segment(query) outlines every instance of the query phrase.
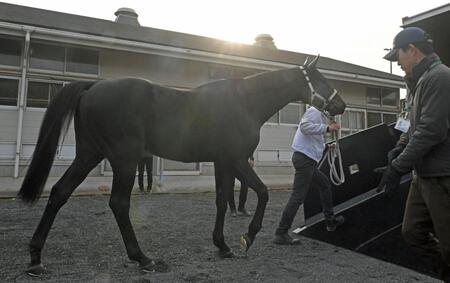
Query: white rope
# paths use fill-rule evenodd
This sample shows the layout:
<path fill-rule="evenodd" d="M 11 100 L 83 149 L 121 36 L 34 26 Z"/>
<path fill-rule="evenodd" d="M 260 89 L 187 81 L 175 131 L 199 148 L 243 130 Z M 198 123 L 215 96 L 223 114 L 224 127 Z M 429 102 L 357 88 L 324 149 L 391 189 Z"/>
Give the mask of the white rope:
<path fill-rule="evenodd" d="M 343 168 L 342 161 L 341 152 L 340 152 L 338 139 L 336 138 L 335 148 L 328 148 L 325 154 L 325 156 L 322 160 L 319 165 L 319 169 L 326 158 L 327 159 L 330 169 L 329 175 L 331 181 L 335 186 L 339 186 L 345 182 L 345 176 Z M 336 159 L 339 166 L 339 171 L 337 170 L 336 165 Z"/>

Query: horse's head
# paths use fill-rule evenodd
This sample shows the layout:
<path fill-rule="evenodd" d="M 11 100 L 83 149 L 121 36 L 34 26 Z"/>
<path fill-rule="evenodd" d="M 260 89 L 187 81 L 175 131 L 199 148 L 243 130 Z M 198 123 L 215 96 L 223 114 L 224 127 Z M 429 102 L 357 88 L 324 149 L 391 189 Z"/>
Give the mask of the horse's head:
<path fill-rule="evenodd" d="M 343 113 L 345 109 L 346 105 L 342 98 L 337 94 L 337 90 L 332 87 L 324 76 L 317 70 L 316 66 L 319 56 L 317 56 L 313 61 L 308 64 L 306 60 L 304 65 L 300 67 L 307 82 L 311 95 L 311 102 L 310 104 L 319 110 L 327 113 L 331 116 L 339 115 Z"/>

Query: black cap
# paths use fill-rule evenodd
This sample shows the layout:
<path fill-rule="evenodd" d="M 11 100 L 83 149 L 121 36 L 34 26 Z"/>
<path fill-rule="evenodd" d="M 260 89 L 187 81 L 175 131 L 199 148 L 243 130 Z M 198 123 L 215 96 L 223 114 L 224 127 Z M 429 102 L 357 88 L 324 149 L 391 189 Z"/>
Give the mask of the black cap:
<path fill-rule="evenodd" d="M 393 47 L 383 58 L 389 61 L 398 61 L 398 52 L 399 48 L 405 47 L 411 44 L 422 42 L 428 42 L 430 45 L 433 42 L 429 34 L 423 30 L 417 27 L 407 27 L 400 32 L 396 35 L 393 41 Z"/>

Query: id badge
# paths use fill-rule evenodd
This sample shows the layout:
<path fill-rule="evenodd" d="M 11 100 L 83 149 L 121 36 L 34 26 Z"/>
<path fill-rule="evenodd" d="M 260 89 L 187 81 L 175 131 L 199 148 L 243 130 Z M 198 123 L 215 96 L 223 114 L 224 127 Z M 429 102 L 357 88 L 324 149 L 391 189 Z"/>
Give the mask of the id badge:
<path fill-rule="evenodd" d="M 394 128 L 404 133 L 407 133 L 409 129 L 410 125 L 410 120 L 406 119 L 402 117 L 399 117 Z"/>

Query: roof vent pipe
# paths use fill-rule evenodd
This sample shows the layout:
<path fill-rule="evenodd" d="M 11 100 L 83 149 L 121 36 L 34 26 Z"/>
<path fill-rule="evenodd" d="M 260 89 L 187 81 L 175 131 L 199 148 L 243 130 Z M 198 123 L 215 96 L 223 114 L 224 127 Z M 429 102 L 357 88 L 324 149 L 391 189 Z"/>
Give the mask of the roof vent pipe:
<path fill-rule="evenodd" d="M 275 45 L 273 37 L 269 34 L 260 34 L 255 37 L 255 41 L 252 45 L 256 46 L 273 49 L 277 49 L 277 47 Z"/>
<path fill-rule="evenodd" d="M 130 8 L 129 8 L 124 7 L 120 8 L 114 13 L 116 16 L 115 22 L 117 23 L 130 25 L 135 26 L 140 26 L 140 25 L 138 21 L 138 15 L 134 10 Z"/>

